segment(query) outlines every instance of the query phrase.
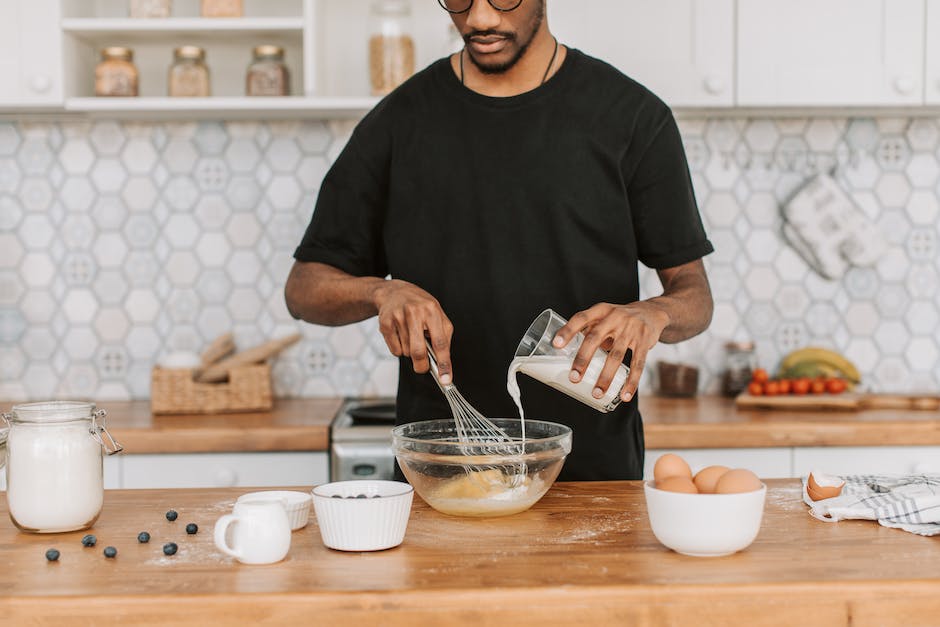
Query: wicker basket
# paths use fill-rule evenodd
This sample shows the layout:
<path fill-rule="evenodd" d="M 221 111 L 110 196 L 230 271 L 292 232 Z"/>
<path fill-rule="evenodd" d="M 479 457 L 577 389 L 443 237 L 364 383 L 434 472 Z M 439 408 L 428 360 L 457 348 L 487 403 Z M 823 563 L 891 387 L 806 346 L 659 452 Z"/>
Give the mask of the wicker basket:
<path fill-rule="evenodd" d="M 230 372 L 229 381 L 224 383 L 197 383 L 192 380 L 192 369 L 168 369 L 156 367 L 152 370 L 151 385 L 151 411 L 155 414 L 200 414 L 268 410 L 272 409 L 271 369 L 267 363 L 234 368 Z"/>

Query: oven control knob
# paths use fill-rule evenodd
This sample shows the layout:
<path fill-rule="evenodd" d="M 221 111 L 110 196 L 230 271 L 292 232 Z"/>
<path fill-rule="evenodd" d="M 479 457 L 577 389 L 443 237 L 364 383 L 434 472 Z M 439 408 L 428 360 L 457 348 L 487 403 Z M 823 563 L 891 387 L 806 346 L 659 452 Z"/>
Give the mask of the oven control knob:
<path fill-rule="evenodd" d="M 377 474 L 377 467 L 373 464 L 355 464 L 352 469 L 353 475 L 357 477 L 371 477 Z"/>
<path fill-rule="evenodd" d="M 216 468 L 213 473 L 213 483 L 215 487 L 232 487 L 236 486 L 237 480 L 237 476 L 236 472 L 228 468 Z"/>

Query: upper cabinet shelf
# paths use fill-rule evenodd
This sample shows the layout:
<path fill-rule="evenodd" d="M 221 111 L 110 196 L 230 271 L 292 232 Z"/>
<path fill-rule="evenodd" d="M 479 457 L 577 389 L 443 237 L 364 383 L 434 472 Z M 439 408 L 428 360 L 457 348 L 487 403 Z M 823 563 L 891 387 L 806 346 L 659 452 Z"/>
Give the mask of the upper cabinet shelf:
<path fill-rule="evenodd" d="M 358 117 L 377 102 L 369 94 L 368 50 L 371 0 L 244 0 L 244 18 L 202 18 L 199 0 L 173 0 L 173 17 L 162 19 L 128 18 L 129 0 L 0 0 L 0 113 L 63 112 L 117 118 Z M 794 110 L 940 107 L 940 0 L 591 0 L 590 2 L 549 2 L 549 21 L 560 42 L 607 61 L 652 90 L 673 108 L 694 113 L 743 110 Z M 410 0 L 416 67 L 420 69 L 455 50 L 451 21 L 434 0 Z M 140 98 L 104 99 L 94 97 L 94 72 L 103 46 L 130 46 L 140 73 Z M 261 43 L 283 46 L 291 80 L 290 96 L 280 99 L 245 97 L 245 76 L 253 48 Z M 211 78 L 211 99 L 168 99 L 167 74 L 175 47 L 186 44 L 204 47 Z"/>
<path fill-rule="evenodd" d="M 183 34 L 205 38 L 231 38 L 234 34 L 263 36 L 274 33 L 302 33 L 304 26 L 304 17 L 251 17 L 223 19 L 192 17 L 157 19 L 112 18 L 63 18 L 61 25 L 62 31 L 83 39 L 101 40 L 117 36 L 125 38 L 133 37 L 138 39 Z"/>
<path fill-rule="evenodd" d="M 121 117 L 127 119 L 139 118 L 148 119 L 174 119 L 185 115 L 202 117 L 209 113 L 213 119 L 260 119 L 272 117 L 340 118 L 359 117 L 369 111 L 377 102 L 376 98 L 280 97 L 275 98 L 253 97 L 171 98 L 165 97 L 111 98 L 78 97 L 67 99 L 65 103 L 66 112 L 83 113 L 96 117 Z"/>

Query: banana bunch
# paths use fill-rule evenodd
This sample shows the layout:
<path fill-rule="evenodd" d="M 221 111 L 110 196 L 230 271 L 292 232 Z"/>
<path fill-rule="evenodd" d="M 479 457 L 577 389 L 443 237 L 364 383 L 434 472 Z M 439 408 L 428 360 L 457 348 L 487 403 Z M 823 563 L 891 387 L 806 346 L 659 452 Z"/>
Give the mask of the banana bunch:
<path fill-rule="evenodd" d="M 810 378 L 819 377 L 838 377 L 853 385 L 860 383 L 861 376 L 855 365 L 844 356 L 832 350 L 819 347 L 806 347 L 791 352 L 784 357 L 780 364 L 778 378 L 785 378 L 789 379 L 806 377 Z"/>

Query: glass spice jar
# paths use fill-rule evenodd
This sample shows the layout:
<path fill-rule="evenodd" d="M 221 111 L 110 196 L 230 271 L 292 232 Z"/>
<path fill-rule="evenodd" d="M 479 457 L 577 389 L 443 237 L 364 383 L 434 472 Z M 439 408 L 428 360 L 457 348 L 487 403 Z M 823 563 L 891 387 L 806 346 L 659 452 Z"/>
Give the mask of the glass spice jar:
<path fill-rule="evenodd" d="M 139 72 L 133 61 L 133 52 L 130 48 L 114 46 L 104 48 L 101 52 L 101 60 L 96 67 L 95 74 L 95 96 L 114 97 L 138 97 Z"/>
<path fill-rule="evenodd" d="M 722 384 L 723 393 L 728 396 L 736 396 L 745 390 L 751 380 L 754 371 L 757 366 L 754 342 L 742 341 L 740 342 L 729 342 L 725 345 L 726 353 L 726 361 Z"/>
<path fill-rule="evenodd" d="M 93 525 L 101 512 L 103 501 L 103 454 L 113 455 L 123 449 L 104 428 L 105 411 L 96 409 L 93 403 L 77 401 L 52 401 L 14 405 L 11 413 L 1 415 L 10 426 L 7 438 L 6 495 L 11 520 L 20 530 L 36 533 L 54 533 L 85 529 Z"/>
<path fill-rule="evenodd" d="M 282 47 L 271 45 L 262 45 L 253 48 L 253 59 L 248 68 L 246 80 L 246 95 L 251 96 L 287 96 L 289 92 L 289 74 L 284 62 L 284 51 Z"/>
<path fill-rule="evenodd" d="M 195 46 L 182 46 L 174 50 L 174 61 L 170 69 L 168 81 L 169 93 L 170 97 L 210 97 L 210 88 L 209 71 L 204 62 L 205 58 L 205 52 L 202 48 Z"/>
<path fill-rule="evenodd" d="M 204 17 L 241 17 L 243 14 L 243 0 L 201 0 L 201 15 Z"/>
<path fill-rule="evenodd" d="M 129 14 L 133 18 L 166 18 L 170 16 L 172 3 L 171 0 L 130 0 Z"/>
<path fill-rule="evenodd" d="M 409 25 L 411 9 L 408 0 L 376 0 L 371 6 L 371 25 L 369 43 L 369 64 L 371 91 L 372 95 L 380 96 L 388 94 L 413 74 L 415 67 L 414 41 L 409 32 Z"/>

